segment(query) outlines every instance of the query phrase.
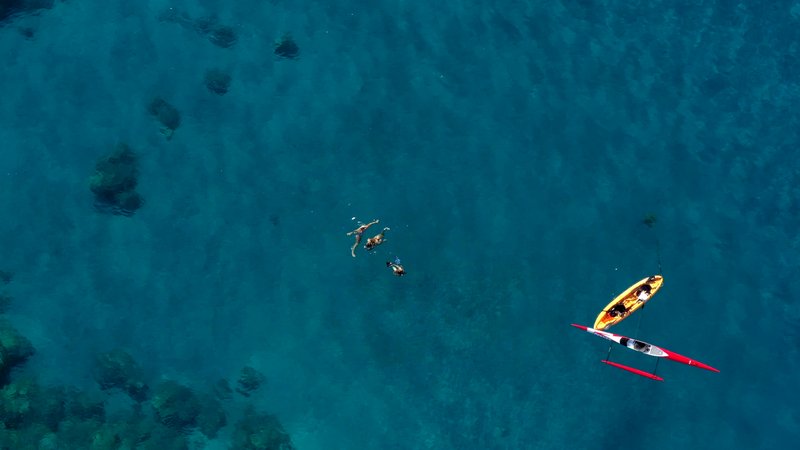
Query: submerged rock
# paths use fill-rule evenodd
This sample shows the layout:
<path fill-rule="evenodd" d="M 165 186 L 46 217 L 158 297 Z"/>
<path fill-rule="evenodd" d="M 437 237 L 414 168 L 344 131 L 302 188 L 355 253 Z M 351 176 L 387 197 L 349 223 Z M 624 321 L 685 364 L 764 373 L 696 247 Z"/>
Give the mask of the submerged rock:
<path fill-rule="evenodd" d="M 0 315 L 6 312 L 8 307 L 13 299 L 11 296 L 4 292 L 0 291 Z M 3 271 L 5 270 L 0 270 L 0 285 L 6 285 L 10 283 L 13 278 L 13 272 Z"/>
<path fill-rule="evenodd" d="M 227 424 L 227 418 L 220 402 L 209 395 L 204 395 L 200 398 L 201 408 L 196 420 L 197 426 L 201 433 L 212 439 L 216 437 L 218 432 Z"/>
<path fill-rule="evenodd" d="M 284 429 L 278 418 L 272 415 L 257 413 L 251 406 L 245 412 L 243 417 L 236 425 L 232 438 L 233 444 L 233 448 L 245 450 L 294 450 L 295 448 L 288 433 Z"/>
<path fill-rule="evenodd" d="M 275 42 L 274 47 L 274 53 L 278 56 L 289 59 L 294 59 L 298 58 L 300 50 L 298 46 L 289 33 L 285 33 L 280 39 Z"/>
<path fill-rule="evenodd" d="M 208 90 L 219 95 L 223 95 L 228 92 L 231 81 L 231 77 L 229 74 L 218 69 L 211 69 L 206 72 L 205 77 L 205 84 Z"/>
<path fill-rule="evenodd" d="M 135 191 L 138 181 L 138 171 L 136 154 L 125 144 L 119 144 L 111 154 L 99 160 L 96 165 L 95 173 L 90 179 L 90 189 L 95 195 L 95 204 L 98 209 L 116 214 L 130 216 L 143 205 L 143 199 Z"/>
<path fill-rule="evenodd" d="M 207 38 L 213 44 L 222 48 L 229 48 L 236 44 L 238 37 L 234 27 L 219 24 L 216 16 L 205 16 L 194 19 L 187 13 L 178 10 L 173 7 L 169 7 L 158 14 L 158 20 L 162 22 L 175 23 L 180 25 L 186 29 L 191 30 Z"/>
<path fill-rule="evenodd" d="M 219 379 L 213 386 L 212 390 L 217 400 L 227 401 L 232 398 L 233 391 L 230 386 L 229 382 L 225 379 Z"/>
<path fill-rule="evenodd" d="M 96 357 L 93 372 L 94 379 L 98 384 L 102 390 L 109 390 L 114 388 L 118 388 L 127 394 L 135 401 L 140 402 L 146 399 L 148 391 L 148 387 L 144 380 L 142 370 L 130 354 L 120 349 L 116 349 L 109 352 L 101 354 Z"/>
<path fill-rule="evenodd" d="M 161 132 L 170 140 L 175 130 L 180 126 L 181 122 L 180 114 L 175 107 L 160 97 L 156 97 L 149 103 L 147 108 L 148 112 L 156 118 L 162 124 Z"/>
<path fill-rule="evenodd" d="M 7 293 L 0 292 L 0 314 L 4 314 L 7 310 L 13 299 L 10 295 L 6 294 Z"/>
<path fill-rule="evenodd" d="M 160 422 L 168 427 L 179 430 L 183 430 L 197 425 L 197 419 L 201 412 L 201 405 L 198 398 L 191 389 L 173 381 L 164 381 L 156 387 L 151 403 L 154 409 L 157 418 Z"/>
<path fill-rule="evenodd" d="M 8 284 L 13 280 L 13 276 L 14 276 L 13 272 L 2 270 L 0 270 L 0 284 Z"/>
<path fill-rule="evenodd" d="M 650 228 L 651 228 L 655 225 L 657 220 L 656 216 L 652 213 L 647 213 L 644 217 L 642 221 L 643 224 Z"/>
<path fill-rule="evenodd" d="M 19 333 L 15 328 L 5 321 L 0 321 L 0 386 L 6 384 L 13 369 L 25 363 L 35 352 L 35 350 L 30 341 Z"/>
<path fill-rule="evenodd" d="M 258 389 L 265 380 L 265 376 L 252 367 L 246 366 L 241 371 L 236 390 L 238 393 L 244 396 L 249 397 L 252 392 Z"/>
<path fill-rule="evenodd" d="M 17 16 L 36 13 L 43 9 L 51 9 L 54 3 L 54 0 L 0 0 L 0 26 L 2 26 L 3 22 Z"/>
<path fill-rule="evenodd" d="M 237 41 L 237 36 L 235 31 L 231 26 L 214 26 L 208 34 L 208 38 L 211 43 L 222 48 L 228 48 L 234 45 Z"/>

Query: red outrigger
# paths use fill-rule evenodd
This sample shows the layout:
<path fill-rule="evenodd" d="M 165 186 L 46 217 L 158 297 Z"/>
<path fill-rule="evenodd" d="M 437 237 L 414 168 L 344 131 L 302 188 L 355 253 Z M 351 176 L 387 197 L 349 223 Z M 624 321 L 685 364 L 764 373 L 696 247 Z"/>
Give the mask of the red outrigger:
<path fill-rule="evenodd" d="M 715 372 L 720 372 L 717 369 L 698 361 L 668 350 L 645 342 L 608 332 L 576 324 L 570 324 L 573 326 L 594 335 L 613 342 L 635 351 L 651 356 L 659 358 L 664 358 L 681 363 Z M 608 356 L 602 362 L 617 368 L 648 378 L 659 381 L 663 381 L 663 379 L 655 374 L 655 370 L 651 373 L 608 360 Z M 610 354 L 611 348 L 608 349 Z"/>

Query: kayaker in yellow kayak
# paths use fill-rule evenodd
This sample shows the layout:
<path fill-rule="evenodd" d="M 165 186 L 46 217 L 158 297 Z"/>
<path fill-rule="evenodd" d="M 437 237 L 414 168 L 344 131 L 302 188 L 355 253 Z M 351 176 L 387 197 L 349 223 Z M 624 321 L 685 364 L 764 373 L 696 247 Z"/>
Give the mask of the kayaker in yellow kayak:
<path fill-rule="evenodd" d="M 648 300 L 651 294 L 652 289 L 650 284 L 643 284 L 636 289 L 635 293 L 639 302 L 644 302 Z M 652 281 L 652 278 L 647 281 Z"/>
<path fill-rule="evenodd" d="M 606 330 L 610 327 L 618 323 L 640 308 L 651 299 L 654 294 L 660 289 L 663 283 L 663 278 L 659 275 L 655 275 L 643 279 L 631 286 L 612 300 L 598 315 L 593 328 L 600 330 Z"/>

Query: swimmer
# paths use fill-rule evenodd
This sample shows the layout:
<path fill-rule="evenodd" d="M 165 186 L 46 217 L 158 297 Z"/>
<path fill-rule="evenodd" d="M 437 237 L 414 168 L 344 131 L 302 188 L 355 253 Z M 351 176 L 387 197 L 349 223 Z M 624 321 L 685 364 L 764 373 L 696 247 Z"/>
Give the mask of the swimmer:
<path fill-rule="evenodd" d="M 367 230 L 371 226 L 380 222 L 376 219 L 369 223 L 361 225 L 356 229 L 352 231 L 347 233 L 347 236 L 355 235 L 355 242 L 351 249 L 351 255 L 355 258 L 355 250 L 359 244 L 361 240 L 363 232 Z"/>
<path fill-rule="evenodd" d="M 387 267 L 391 267 L 395 276 L 401 276 L 405 275 L 405 271 L 402 265 L 400 265 L 400 261 L 397 257 L 394 262 L 387 261 L 386 264 Z"/>
<path fill-rule="evenodd" d="M 365 244 L 364 248 L 368 251 L 373 249 L 384 242 L 385 242 L 384 236 L 386 231 L 391 229 L 388 227 L 384 227 L 382 231 L 377 235 L 371 238 L 368 238 Z"/>

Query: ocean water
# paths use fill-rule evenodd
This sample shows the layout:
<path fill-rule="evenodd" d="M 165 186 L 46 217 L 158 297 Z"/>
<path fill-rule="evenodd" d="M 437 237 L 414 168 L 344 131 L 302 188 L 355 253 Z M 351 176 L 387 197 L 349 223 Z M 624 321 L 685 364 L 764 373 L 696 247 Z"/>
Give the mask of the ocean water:
<path fill-rule="evenodd" d="M 267 382 L 249 398 L 238 396 L 226 405 L 230 423 L 215 439 L 194 438 L 196 448 L 229 448 L 237 412 L 247 404 L 278 417 L 298 449 L 773 449 L 794 447 L 800 435 L 797 385 L 800 350 L 800 286 L 797 281 L 800 217 L 800 2 L 562 0 L 466 2 L 186 1 L 96 2 L 68 0 L 36 12 L 5 18 L 0 28 L 0 212 L 0 269 L 15 273 L 6 290 L 14 299 L 4 316 L 38 351 L 16 374 L 101 394 L 90 373 L 95 355 L 122 347 L 139 362 L 150 385 L 169 378 L 202 392 L 221 377 L 234 381 L 243 365 L 264 373 Z M 611 330 L 663 346 L 721 369 L 717 374 L 665 361 L 658 366 L 662 384 L 602 365 L 607 343 L 569 327 L 570 322 L 591 325 L 604 304 L 631 284 L 661 270 L 666 284 L 646 308 Z M 141 207 L 131 217 L 99 211 L 88 186 L 96 161 L 124 142 L 138 155 Z M 348 231 L 373 218 L 389 228 L 384 245 L 351 258 Z M 146 108 L 154 97 L 162 97 L 180 112 L 181 124 L 168 140 Z M 237 41 L 226 49 L 213 44 L 198 27 L 204 16 L 233 28 Z M 211 93 L 203 76 L 212 67 L 231 73 L 231 85 L 225 96 Z M 297 60 L 274 55 L 274 41 L 289 32 L 301 51 Z M 651 371 L 652 359 L 620 350 L 612 358 Z M 408 275 L 394 278 L 384 262 L 400 257 Z M 658 219 L 652 228 L 641 222 L 650 213 Z"/>

